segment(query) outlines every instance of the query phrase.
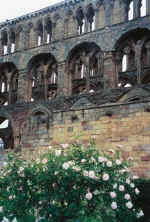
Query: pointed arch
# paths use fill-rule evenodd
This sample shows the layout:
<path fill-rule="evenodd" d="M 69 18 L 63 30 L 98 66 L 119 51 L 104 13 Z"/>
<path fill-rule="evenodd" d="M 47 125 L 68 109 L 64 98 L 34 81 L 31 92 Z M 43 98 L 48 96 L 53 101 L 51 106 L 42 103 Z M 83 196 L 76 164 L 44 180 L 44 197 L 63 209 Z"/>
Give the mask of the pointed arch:
<path fill-rule="evenodd" d="M 76 12 L 76 17 L 78 25 L 78 33 L 81 34 L 85 32 L 85 17 L 82 7 L 79 7 Z"/>
<path fill-rule="evenodd" d="M 87 28 L 89 32 L 96 30 L 95 29 L 95 11 L 92 4 L 90 3 L 87 7 L 87 11 L 86 15 L 88 23 L 87 25 L 88 27 Z"/>
<path fill-rule="evenodd" d="M 47 100 L 53 98 L 55 95 L 56 97 L 57 89 L 57 62 L 55 58 L 52 54 L 48 53 L 43 53 L 33 57 L 29 62 L 27 68 L 29 75 L 29 88 L 30 93 L 29 98 L 35 101 L 38 100 Z"/>

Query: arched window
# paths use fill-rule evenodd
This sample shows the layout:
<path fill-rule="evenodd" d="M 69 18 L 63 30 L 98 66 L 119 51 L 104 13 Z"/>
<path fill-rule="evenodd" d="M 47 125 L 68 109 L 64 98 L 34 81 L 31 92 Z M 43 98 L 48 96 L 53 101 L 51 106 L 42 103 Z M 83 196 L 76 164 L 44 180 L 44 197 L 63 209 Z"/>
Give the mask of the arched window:
<path fill-rule="evenodd" d="M 133 7 L 133 1 L 131 1 L 129 5 L 128 18 L 128 20 L 132 20 L 133 18 L 133 9 L 134 5 Z"/>
<path fill-rule="evenodd" d="M 78 25 L 78 33 L 81 34 L 85 32 L 85 19 L 83 11 L 81 7 L 79 7 L 76 14 L 76 17 Z"/>
<path fill-rule="evenodd" d="M 4 142 L 2 138 L 0 138 L 0 152 L 3 152 L 4 148 Z"/>
<path fill-rule="evenodd" d="M 37 45 L 40 46 L 43 42 L 43 25 L 41 21 L 39 23 L 38 21 L 37 29 L 38 37 L 37 41 Z"/>
<path fill-rule="evenodd" d="M 97 91 L 103 87 L 101 83 L 102 72 L 103 68 L 103 58 L 102 54 L 103 54 L 98 46 L 94 43 L 82 43 L 77 46 L 72 50 L 70 54 L 70 58 L 68 60 L 68 66 L 70 76 L 69 77 L 69 87 L 70 93 L 75 94 L 80 94 L 89 92 L 91 90 L 96 92 Z"/>
<path fill-rule="evenodd" d="M 52 36 L 52 23 L 50 19 L 51 18 L 47 18 L 45 22 L 46 38 L 46 42 L 47 44 L 51 42 Z"/>
<path fill-rule="evenodd" d="M 122 59 L 122 72 L 126 72 L 127 70 L 127 58 L 128 60 L 127 55 L 124 55 Z"/>
<path fill-rule="evenodd" d="M 10 33 L 10 38 L 11 50 L 10 48 L 11 53 L 14 53 L 15 49 L 15 40 L 16 38 L 15 33 L 16 32 L 12 31 Z"/>
<path fill-rule="evenodd" d="M 146 0 L 142 0 L 141 3 L 140 13 L 141 17 L 146 16 Z"/>
<path fill-rule="evenodd" d="M 87 11 L 87 15 L 88 27 L 88 31 L 90 32 L 94 30 L 95 30 L 95 14 L 94 10 L 92 6 L 92 5 L 91 3 L 88 7 Z"/>
<path fill-rule="evenodd" d="M 2 34 L 2 41 L 3 53 L 4 55 L 8 54 L 8 36 L 7 31 L 4 31 Z"/>

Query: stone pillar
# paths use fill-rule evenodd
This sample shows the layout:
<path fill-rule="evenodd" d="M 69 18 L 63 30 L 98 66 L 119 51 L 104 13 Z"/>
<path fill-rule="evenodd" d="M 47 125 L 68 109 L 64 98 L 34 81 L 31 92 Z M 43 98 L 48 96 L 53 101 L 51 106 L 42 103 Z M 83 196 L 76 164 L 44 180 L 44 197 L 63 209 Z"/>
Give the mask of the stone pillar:
<path fill-rule="evenodd" d="M 7 46 L 7 52 L 8 54 L 11 53 L 11 45 L 10 32 L 7 32 L 8 39 Z"/>
<path fill-rule="evenodd" d="M 115 69 L 115 85 L 117 88 L 119 81 L 119 72 L 123 71 L 122 70 L 122 58 L 120 54 L 121 53 L 116 53 L 116 55 L 114 55 Z"/>
<path fill-rule="evenodd" d="M 150 1 L 148 0 L 146 0 L 146 15 L 150 15 Z"/>
<path fill-rule="evenodd" d="M 113 52 L 106 52 L 104 55 L 104 86 L 111 87 L 111 88 L 115 88 L 116 86 L 116 69 L 115 65 L 114 56 Z"/>
<path fill-rule="evenodd" d="M 121 18 L 121 22 L 127 22 L 128 20 L 128 14 L 129 6 L 128 2 L 124 1 L 121 1 L 120 6 L 122 10 L 121 11 L 121 16 L 120 14 Z"/>
<path fill-rule="evenodd" d="M 112 11 L 114 4 L 114 0 L 104 0 L 104 1 L 103 5 L 104 3 L 105 14 L 106 24 L 104 25 L 109 26 L 111 25 L 111 19 Z"/>
<path fill-rule="evenodd" d="M 57 94 L 58 96 L 63 95 L 67 95 L 68 93 L 68 81 L 66 69 L 66 65 L 65 61 L 61 61 L 63 62 L 59 62 L 57 69 L 58 76 L 57 83 Z"/>
<path fill-rule="evenodd" d="M 70 17 L 69 15 L 69 18 L 67 22 L 68 22 L 68 31 L 67 29 L 68 33 L 67 37 L 69 37 L 74 36 L 78 34 L 78 30 L 76 22 L 76 18 L 75 17 L 71 15 Z"/>
<path fill-rule="evenodd" d="M 27 89 L 27 82 L 28 84 L 27 79 L 27 72 L 26 74 L 25 70 L 19 70 L 18 83 L 17 99 L 17 102 L 20 103 L 24 102 L 26 101 L 27 103 L 27 98 L 28 94 Z"/>
<path fill-rule="evenodd" d="M 3 55 L 3 46 L 1 36 L 0 37 L 0 56 Z"/>
<path fill-rule="evenodd" d="M 147 51 L 146 53 L 148 54 L 146 56 L 147 58 L 146 64 L 149 66 L 150 66 L 150 41 L 146 43 L 148 44 L 145 45 L 145 47 Z"/>
<path fill-rule="evenodd" d="M 140 12 L 141 4 L 141 0 L 133 0 L 133 18 L 136 18 L 140 17 Z"/>

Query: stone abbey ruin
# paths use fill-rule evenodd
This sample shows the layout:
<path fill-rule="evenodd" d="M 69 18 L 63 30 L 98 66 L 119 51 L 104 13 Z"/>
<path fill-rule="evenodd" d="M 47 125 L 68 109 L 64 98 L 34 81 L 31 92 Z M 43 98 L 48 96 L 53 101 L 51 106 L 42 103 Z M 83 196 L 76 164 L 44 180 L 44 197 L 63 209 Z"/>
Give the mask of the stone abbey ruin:
<path fill-rule="evenodd" d="M 62 2 L 20 17 L 0 23 L 0 137 L 5 149 L 35 149 L 39 147 L 43 148 L 51 145 L 74 142 L 77 138 L 83 143 L 87 143 L 90 137 L 94 137 L 96 142 L 102 149 L 109 150 L 118 147 L 125 159 L 133 157 L 139 164 L 132 169 L 142 176 L 149 177 L 150 159 L 150 0 L 67 0 Z"/>

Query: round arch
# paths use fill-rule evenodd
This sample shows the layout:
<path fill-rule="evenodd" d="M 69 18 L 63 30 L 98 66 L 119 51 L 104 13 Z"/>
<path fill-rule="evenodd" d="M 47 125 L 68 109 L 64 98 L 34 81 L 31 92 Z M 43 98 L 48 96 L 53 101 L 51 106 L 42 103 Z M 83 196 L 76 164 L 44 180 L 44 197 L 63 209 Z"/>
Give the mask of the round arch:
<path fill-rule="evenodd" d="M 15 64 L 11 62 L 0 63 L 0 105 L 4 105 L 13 104 L 17 101 L 17 97 L 18 83 L 18 79 L 19 73 L 17 68 Z"/>
<path fill-rule="evenodd" d="M 150 73 L 150 52 L 149 54 L 150 48 L 149 49 L 150 41 L 150 30 L 146 28 L 136 28 L 138 29 L 131 30 L 127 32 L 120 37 L 116 43 L 114 47 L 115 49 L 115 58 L 118 74 L 117 72 L 118 80 L 118 86 L 121 87 L 125 87 L 132 86 L 134 85 L 144 83 L 142 82 L 143 76 L 145 79 L 145 70 L 147 73 L 147 69 L 148 69 Z"/>
<path fill-rule="evenodd" d="M 28 97 L 30 101 L 45 100 L 49 100 L 57 95 L 57 80 L 58 76 L 57 67 L 57 62 L 54 56 L 50 53 L 42 53 L 32 57 L 32 58 L 29 62 L 27 68 L 28 77 L 28 81 L 29 85 L 28 84 L 29 93 Z"/>
<path fill-rule="evenodd" d="M 103 73 L 103 66 L 104 56 L 102 51 L 98 45 L 96 43 L 92 42 L 82 42 L 74 47 L 69 53 L 67 58 L 68 82 L 69 90 L 71 94 L 78 94 L 92 92 L 98 91 L 102 86 L 101 82 Z"/>
<path fill-rule="evenodd" d="M 43 143 L 45 139 L 45 143 L 50 136 L 49 133 L 50 133 L 49 128 L 50 130 L 50 125 L 52 121 L 52 114 L 48 109 L 47 107 L 41 105 L 37 105 L 36 107 L 29 111 L 26 117 L 26 119 L 20 126 L 21 131 L 23 136 L 22 135 L 21 142 L 22 144 L 26 144 L 27 143 L 26 141 L 33 143 L 33 141 L 34 139 L 36 144 L 37 138 L 38 138 L 42 140 L 42 144 Z M 44 135 L 44 139 L 42 136 Z M 30 142 L 30 138 L 32 138 L 31 140 Z M 43 140 L 41 139 L 43 138 Z"/>

